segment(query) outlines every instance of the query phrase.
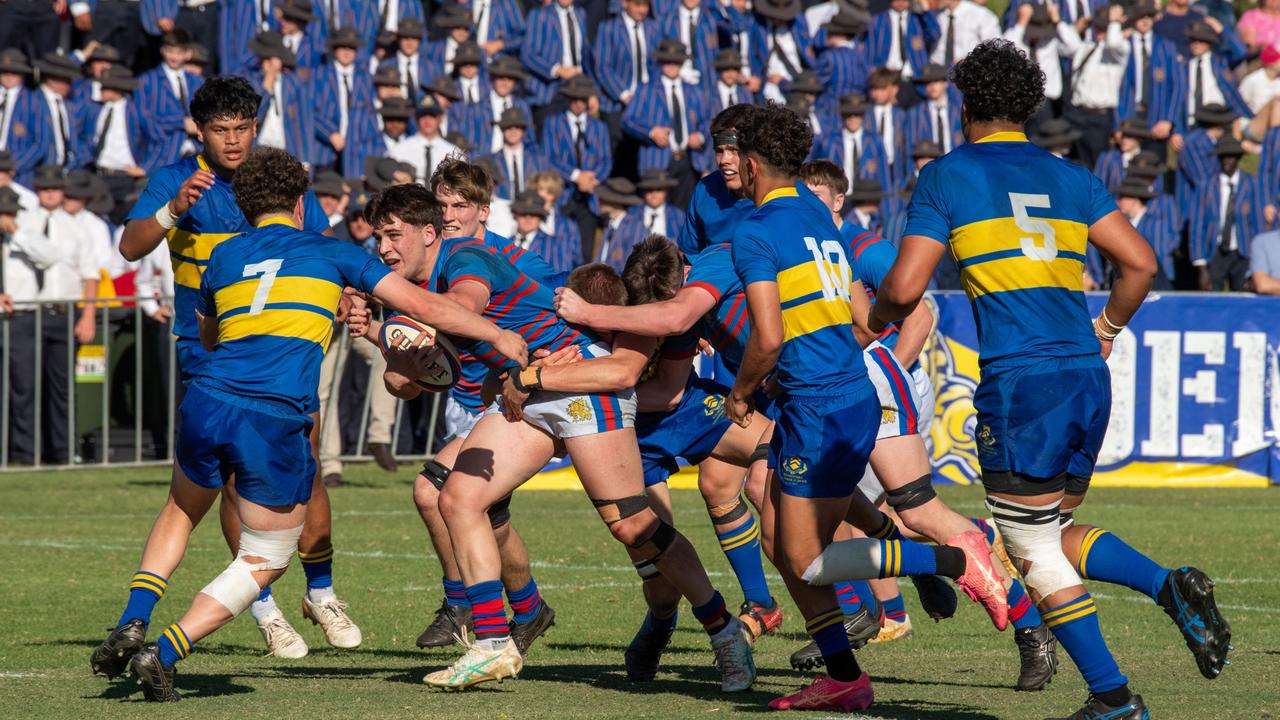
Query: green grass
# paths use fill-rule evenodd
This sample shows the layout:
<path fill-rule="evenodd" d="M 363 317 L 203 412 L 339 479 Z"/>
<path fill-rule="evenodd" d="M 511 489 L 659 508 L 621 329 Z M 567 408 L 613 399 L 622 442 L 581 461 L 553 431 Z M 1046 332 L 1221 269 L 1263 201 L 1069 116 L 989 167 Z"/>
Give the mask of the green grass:
<path fill-rule="evenodd" d="M 332 651 L 297 609 L 304 578 L 296 566 L 277 586 L 281 605 L 314 649 L 301 661 L 266 658 L 253 623 L 245 617 L 205 641 L 179 668 L 178 684 L 189 699 L 163 711 L 166 718 L 304 718 L 311 720 L 361 717 L 466 718 L 713 718 L 757 715 L 768 698 L 801 684 L 786 659 L 801 641 L 802 622 L 789 604 L 781 635 L 762 639 L 756 648 L 760 677 L 752 692 L 731 697 L 720 696 L 705 637 L 687 610 L 657 683 L 637 689 L 625 682 L 620 656 L 643 612 L 634 574 L 581 493 L 526 492 L 516 495 L 515 516 L 537 563 L 535 572 L 547 600 L 558 609 L 559 624 L 532 649 L 521 680 L 457 695 L 434 692 L 419 683 L 424 672 L 452 662 L 454 652 L 420 652 L 412 643 L 440 601 L 438 574 L 404 479 L 352 467 L 349 486 L 334 492 L 338 589 L 365 632 L 365 644 L 356 651 Z M 0 534 L 6 580 L 0 588 L 0 718 L 160 717 L 160 708 L 145 706 L 133 683 L 90 677 L 87 658 L 119 613 L 151 519 L 165 496 L 167 473 L 157 470 L 0 475 Z M 1099 489 L 1080 516 L 1108 527 L 1165 562 L 1195 564 L 1219 579 L 1218 598 L 1232 624 L 1236 647 L 1231 668 L 1217 681 L 1202 680 L 1172 623 L 1148 600 L 1124 588 L 1096 586 L 1103 628 L 1134 688 L 1145 696 L 1156 718 L 1280 718 L 1280 586 L 1275 555 L 1280 539 L 1275 519 L 1277 490 L 1172 491 Z M 1083 684 L 1068 659 L 1047 692 L 1021 695 L 1010 688 L 1018 663 L 1011 635 L 995 633 L 979 609 L 964 600 L 956 618 L 938 625 L 927 621 L 910 589 L 906 599 L 917 629 L 914 639 L 860 651 L 860 660 L 874 677 L 877 699 L 869 717 L 973 720 L 1038 718 L 1072 712 L 1086 698 Z M 157 608 L 155 626 L 176 620 L 194 593 L 223 568 L 228 558 L 214 516 L 195 533 L 184 566 L 171 578 L 170 593 Z M 678 516 L 731 603 L 739 595 L 694 492 L 674 492 Z M 973 488 L 945 489 L 942 496 L 961 512 L 979 513 L 980 494 Z"/>

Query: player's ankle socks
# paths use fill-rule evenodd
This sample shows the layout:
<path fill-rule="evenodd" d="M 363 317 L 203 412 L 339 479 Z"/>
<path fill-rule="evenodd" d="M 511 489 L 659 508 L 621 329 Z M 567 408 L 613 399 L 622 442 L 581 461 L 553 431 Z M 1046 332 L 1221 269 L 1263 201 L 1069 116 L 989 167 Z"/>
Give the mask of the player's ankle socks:
<path fill-rule="evenodd" d="M 706 603 L 692 608 L 693 614 L 702 624 L 708 635 L 714 635 L 724 628 L 731 620 L 731 616 L 728 614 L 724 600 L 719 592 L 715 591 L 711 599 Z"/>
<path fill-rule="evenodd" d="M 466 587 L 466 594 L 472 610 L 472 628 L 477 640 L 509 637 L 510 630 L 502 598 L 503 586 L 499 580 L 491 580 Z"/>
<path fill-rule="evenodd" d="M 806 620 L 806 631 L 814 642 L 827 665 L 827 672 L 834 679 L 848 682 L 856 679 L 860 674 L 857 663 L 853 656 L 843 624 L 843 612 L 837 607 Z"/>
<path fill-rule="evenodd" d="M 1133 695 L 1127 684 L 1110 691 L 1095 693 L 1097 698 L 1109 706 L 1113 707 L 1120 707 L 1129 704 L 1133 697 Z"/>
<path fill-rule="evenodd" d="M 508 635 L 501 637 L 491 637 L 483 639 L 478 639 L 474 644 L 480 648 L 491 652 L 500 651 L 505 648 L 511 639 Z"/>
<path fill-rule="evenodd" d="M 531 621 L 542 605 L 542 601 L 535 580 L 531 578 L 525 586 L 515 591 L 507 590 L 507 600 L 514 614 L 513 621 L 519 623 L 525 623 Z"/>
<path fill-rule="evenodd" d="M 332 545 L 328 545 L 313 552 L 298 551 L 298 555 L 302 565 L 307 581 L 308 588 L 332 587 L 332 568 L 334 551 Z"/>
<path fill-rule="evenodd" d="M 266 586 L 261 591 L 258 597 L 250 606 L 250 612 L 256 621 L 262 621 L 275 614 L 279 614 L 280 611 L 271 592 L 271 586 Z"/>
<path fill-rule="evenodd" d="M 1022 629 L 1036 627 L 1042 624 L 1042 617 L 1026 593 L 1023 585 L 1018 579 L 1014 579 L 1007 595 L 1007 601 L 1009 609 L 1008 614 L 1009 620 L 1015 629 Z"/>
<path fill-rule="evenodd" d="M 844 615 L 849 616 L 858 612 L 863 606 L 862 594 L 853 582 L 839 582 L 833 584 L 833 588 L 836 592 L 837 600 Z"/>
<path fill-rule="evenodd" d="M 144 624 L 149 625 L 154 607 L 163 596 L 167 588 L 167 579 L 156 574 L 144 571 L 139 571 L 134 574 L 129 586 L 130 592 L 126 606 L 118 623 L 117 627 L 135 619 L 142 620 Z"/>
<path fill-rule="evenodd" d="M 1115 690 L 1126 685 L 1128 680 L 1120 671 L 1102 636 L 1094 602 L 1087 592 L 1076 598 L 1046 611 L 1042 615 L 1044 622 L 1079 669 L 1090 691 L 1096 695 Z"/>
<path fill-rule="evenodd" d="M 964 551 L 944 545 L 936 546 L 919 543 L 905 539 L 900 540 L 879 540 L 880 552 L 879 578 L 940 574 L 952 578 L 956 578 L 963 574 L 965 567 Z"/>
<path fill-rule="evenodd" d="M 176 662 L 186 657 L 191 652 L 191 643 L 185 633 L 179 625 L 175 623 L 166 628 L 157 641 L 157 645 L 161 662 L 165 667 L 170 668 L 174 666 Z"/>
<path fill-rule="evenodd" d="M 744 598 L 748 601 L 767 606 L 772 604 L 772 597 L 765 578 L 760 547 L 760 527 L 754 515 L 748 511 L 746 522 L 738 527 L 716 533 L 721 548 L 729 562 L 742 590 Z"/>
<path fill-rule="evenodd" d="M 318 604 L 336 600 L 336 594 L 332 586 L 327 587 L 309 587 L 307 591 L 307 597 L 310 602 L 314 604 Z"/>
<path fill-rule="evenodd" d="M 465 585 L 462 580 L 453 580 L 446 577 L 442 580 L 445 598 L 448 604 L 452 606 L 469 606 L 467 598 Z"/>
<path fill-rule="evenodd" d="M 903 597 L 900 592 L 895 597 L 882 601 L 882 605 L 884 609 L 884 615 L 887 620 L 892 620 L 898 622 L 902 622 L 906 620 L 907 616 Z"/>
<path fill-rule="evenodd" d="M 1085 535 L 1079 550 L 1077 566 L 1081 575 L 1086 578 L 1125 586 L 1147 595 L 1158 602 L 1159 594 L 1172 570 L 1159 565 L 1108 531 L 1093 526 Z"/>

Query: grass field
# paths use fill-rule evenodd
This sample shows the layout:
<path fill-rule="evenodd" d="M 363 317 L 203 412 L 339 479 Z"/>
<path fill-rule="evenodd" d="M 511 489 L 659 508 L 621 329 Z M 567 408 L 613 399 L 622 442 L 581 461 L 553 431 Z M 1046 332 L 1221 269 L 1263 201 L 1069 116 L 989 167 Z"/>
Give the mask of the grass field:
<path fill-rule="evenodd" d="M 259 635 L 247 616 L 205 641 L 179 666 L 178 687 L 189 699 L 164 709 L 144 704 L 133 683 L 90 676 L 87 656 L 118 616 L 147 530 L 166 493 L 167 471 L 148 470 L 0 475 L 0 535 L 6 579 L 0 589 L 0 718 L 114 718 L 119 717 L 320 719 L 401 717 L 464 718 L 707 718 L 757 716 L 768 698 L 801 684 L 786 659 L 801 641 L 802 621 L 789 604 L 782 632 L 757 643 L 758 682 L 750 693 L 720 696 L 706 638 L 687 610 L 657 683 L 629 686 L 621 669 L 621 654 L 643 614 L 634 572 L 579 492 L 525 492 L 517 495 L 513 510 L 532 552 L 544 597 L 558 610 L 558 624 L 532 649 L 520 680 L 461 694 L 434 693 L 419 682 L 423 673 L 453 661 L 454 652 L 421 652 L 412 643 L 441 599 L 437 573 L 405 479 L 351 467 L 348 486 L 334 492 L 338 589 L 364 631 L 365 643 L 355 651 L 333 651 L 297 610 L 304 579 L 296 565 L 277 586 L 280 603 L 314 649 L 301 661 L 263 657 Z M 1276 490 L 1159 491 L 1098 489 L 1080 516 L 1117 531 L 1164 562 L 1196 564 L 1218 579 L 1218 599 L 1232 624 L 1236 647 L 1232 664 L 1216 682 L 1202 680 L 1173 625 L 1149 600 L 1121 587 L 1096 586 L 1103 627 L 1135 689 L 1146 697 L 1154 718 L 1258 719 L 1280 717 L 1280 580 L 1275 552 L 1280 543 Z M 941 624 L 928 623 L 910 589 L 905 596 L 917 628 L 914 639 L 860 651 L 860 660 L 873 676 L 878 701 L 868 717 L 973 720 L 1038 718 L 1072 712 L 1086 697 L 1084 686 L 1068 659 L 1047 692 L 1022 695 L 1009 689 L 1018 669 L 1012 636 L 997 634 L 977 607 L 964 601 L 956 618 Z M 225 566 L 228 558 L 214 516 L 196 532 L 184 566 L 171 578 L 170 593 L 157 608 L 155 626 L 176 620 L 194 593 Z M 730 603 L 741 599 L 693 491 L 676 491 L 676 512 Z M 963 512 L 978 513 L 981 497 L 972 487 L 943 490 L 944 499 Z"/>

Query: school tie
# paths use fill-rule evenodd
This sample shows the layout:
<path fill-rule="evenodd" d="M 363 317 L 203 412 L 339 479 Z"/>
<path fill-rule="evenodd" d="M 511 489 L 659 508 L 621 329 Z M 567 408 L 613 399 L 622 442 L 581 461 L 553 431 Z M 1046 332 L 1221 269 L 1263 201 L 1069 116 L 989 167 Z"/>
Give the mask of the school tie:
<path fill-rule="evenodd" d="M 61 97 L 56 97 L 56 103 L 58 118 L 58 127 L 62 142 L 62 156 L 59 160 L 59 164 L 65 163 L 66 159 L 70 154 L 69 137 L 65 107 Z"/>
<path fill-rule="evenodd" d="M 675 141 L 674 144 L 682 147 L 685 141 L 685 121 L 683 108 L 680 102 L 676 84 L 672 83 L 670 86 L 670 108 L 672 119 L 672 128 Z"/>
<path fill-rule="evenodd" d="M 2 133 L 8 116 L 8 100 L 9 90 L 5 88 L 0 88 L 0 133 Z M 0 149 L 6 145 L 4 136 L 0 136 Z"/>
<path fill-rule="evenodd" d="M 340 13 L 338 5 L 339 4 L 338 0 L 328 0 L 328 14 L 330 22 L 330 30 L 337 30 L 340 26 Z"/>
<path fill-rule="evenodd" d="M 510 175 L 512 182 L 512 197 L 518 195 L 523 189 L 522 179 L 518 162 L 515 154 L 510 154 Z"/>
<path fill-rule="evenodd" d="M 1141 41 L 1142 43 L 1143 70 L 1142 93 L 1138 103 L 1144 107 L 1149 105 L 1151 96 L 1151 85 L 1153 74 L 1151 70 L 1151 60 L 1150 41 L 1149 37 L 1143 37 Z"/>
<path fill-rule="evenodd" d="M 955 28 L 956 18 L 954 14 L 954 10 L 947 10 L 948 23 L 945 40 L 945 50 L 944 61 L 946 66 L 949 67 L 953 65 L 955 60 Z"/>
<path fill-rule="evenodd" d="M 107 105 L 101 129 L 101 130 L 95 142 L 93 158 L 96 166 L 105 148 L 114 112 L 114 105 Z"/>
<path fill-rule="evenodd" d="M 586 137 L 585 122 L 584 120 L 577 123 L 578 132 L 575 141 L 575 152 L 578 168 L 582 167 L 586 151 L 587 142 Z"/>
<path fill-rule="evenodd" d="M 645 67 L 643 51 L 644 43 L 639 23 L 634 23 L 633 28 L 633 85 L 637 86 L 648 82 L 647 71 Z"/>
<path fill-rule="evenodd" d="M 477 42 L 487 42 L 489 33 L 485 25 L 486 16 L 488 15 L 489 3 L 486 1 L 481 3 L 480 7 L 475 19 L 474 26 L 477 36 L 476 38 Z"/>
<path fill-rule="evenodd" d="M 567 22 L 566 23 L 568 30 L 568 40 L 570 48 L 571 59 L 575 67 L 582 67 L 578 44 L 578 34 L 574 15 L 571 10 L 562 10 L 565 14 Z"/>
<path fill-rule="evenodd" d="M 908 59 L 907 42 L 907 17 L 905 11 L 900 16 L 897 26 L 898 41 L 899 47 L 899 57 L 902 67 L 906 67 L 909 63 Z"/>
<path fill-rule="evenodd" d="M 425 146 L 424 155 L 425 164 L 424 171 L 423 183 L 429 185 L 433 167 L 432 145 L 428 142 Z"/>
<path fill-rule="evenodd" d="M 380 21 L 379 29 L 387 29 L 389 5 L 390 0 L 382 0 L 382 1 L 379 13 Z"/>
<path fill-rule="evenodd" d="M 947 131 L 946 114 L 945 109 L 941 106 L 936 106 L 936 113 L 935 132 L 936 140 L 945 153 L 947 147 Z"/>
<path fill-rule="evenodd" d="M 1203 104 L 1203 63 L 1208 56 L 1208 52 L 1196 60 L 1196 68 L 1193 79 L 1193 113 L 1199 112 Z"/>
<path fill-rule="evenodd" d="M 179 102 L 185 114 L 186 113 L 188 104 L 187 83 L 184 75 L 180 72 L 178 75 Z"/>
<path fill-rule="evenodd" d="M 850 190 L 854 187 L 858 176 L 859 156 L 859 149 L 856 137 L 850 139 L 850 152 L 846 169 L 846 175 L 848 179 Z"/>
<path fill-rule="evenodd" d="M 1226 203 L 1226 216 L 1222 226 L 1220 237 L 1219 252 L 1224 253 L 1230 252 L 1235 223 L 1236 185 L 1235 180 L 1228 180 L 1229 191 Z"/>

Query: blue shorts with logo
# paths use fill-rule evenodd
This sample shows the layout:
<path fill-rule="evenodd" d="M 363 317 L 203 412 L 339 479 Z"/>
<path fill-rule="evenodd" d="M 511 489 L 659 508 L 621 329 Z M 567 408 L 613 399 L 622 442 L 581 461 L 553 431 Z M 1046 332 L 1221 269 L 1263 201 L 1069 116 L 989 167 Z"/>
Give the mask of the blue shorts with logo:
<path fill-rule="evenodd" d="M 864 378 L 852 392 L 827 396 L 806 396 L 784 395 L 777 402 L 776 424 L 770 446 L 768 463 L 775 471 L 782 493 L 795 497 L 814 498 L 847 497 L 855 491 L 875 444 L 881 417 L 881 407 L 871 383 Z"/>
<path fill-rule="evenodd" d="M 180 408 L 183 420 L 176 442 L 177 463 L 191 481 L 205 488 L 220 489 L 234 476 L 235 486 L 240 496 L 259 505 L 281 507 L 308 502 L 316 470 L 309 437 L 312 426 L 312 418 L 273 401 L 238 396 L 208 387 L 198 380 L 188 387 Z"/>
<path fill-rule="evenodd" d="M 1111 390 L 1109 370 L 1100 355 L 1087 355 L 1019 362 L 1015 359 L 993 361 L 982 368 L 982 376 L 974 397 L 977 420 L 975 432 L 978 457 L 983 473 L 1008 473 L 1023 476 L 1022 482 L 1046 481 L 1042 493 L 1061 489 L 1062 475 L 1090 478 L 1105 434 L 1110 414 Z M 1036 494 L 1030 489 L 1003 488 L 1019 494 Z"/>
<path fill-rule="evenodd" d="M 646 487 L 663 483 L 680 468 L 677 458 L 683 458 L 694 466 L 706 459 L 733 423 L 725 415 L 725 398 L 729 389 L 710 380 L 693 377 L 686 386 L 679 405 L 671 412 L 638 413 L 635 423 Z"/>

